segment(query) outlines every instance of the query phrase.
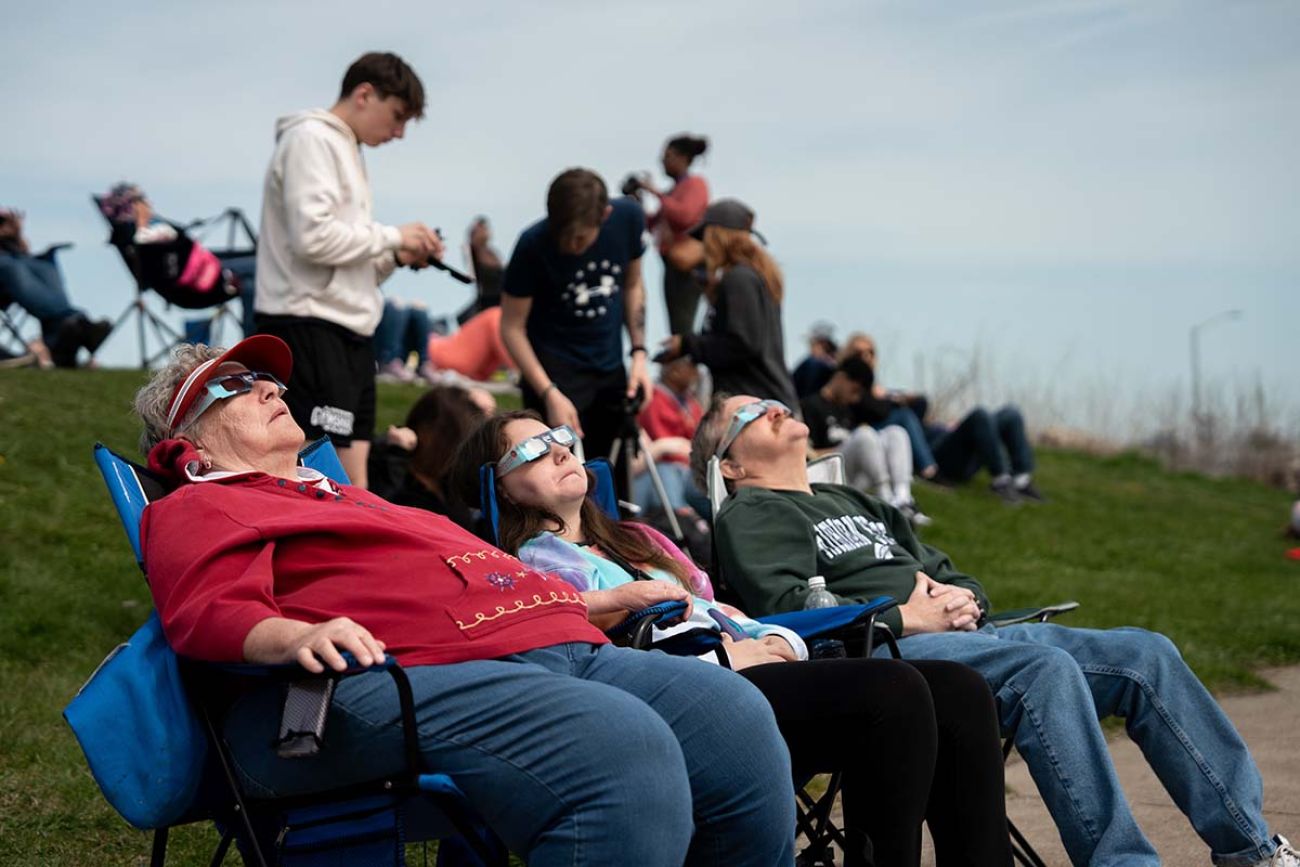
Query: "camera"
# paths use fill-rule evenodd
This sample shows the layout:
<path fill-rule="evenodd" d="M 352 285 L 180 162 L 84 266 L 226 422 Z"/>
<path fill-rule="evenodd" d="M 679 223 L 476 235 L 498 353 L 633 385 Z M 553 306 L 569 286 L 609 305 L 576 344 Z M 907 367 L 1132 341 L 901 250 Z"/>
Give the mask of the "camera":
<path fill-rule="evenodd" d="M 632 172 L 627 175 L 623 181 L 620 190 L 624 196 L 634 196 L 639 192 L 641 184 L 646 177 L 645 173 Z"/>
<path fill-rule="evenodd" d="M 626 417 L 635 418 L 639 412 L 646 398 L 643 388 L 639 386 L 633 396 L 625 396 L 623 399 L 623 411 Z"/>

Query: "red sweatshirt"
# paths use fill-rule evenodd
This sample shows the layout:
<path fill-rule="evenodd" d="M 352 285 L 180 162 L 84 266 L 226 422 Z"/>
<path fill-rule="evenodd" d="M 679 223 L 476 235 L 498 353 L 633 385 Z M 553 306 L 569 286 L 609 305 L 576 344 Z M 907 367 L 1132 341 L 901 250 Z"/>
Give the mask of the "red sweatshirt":
<path fill-rule="evenodd" d="M 701 221 L 708 204 L 709 196 L 708 184 L 702 176 L 689 175 L 676 182 L 672 189 L 660 196 L 660 210 L 647 218 L 647 224 L 657 239 L 658 248 L 662 251 L 669 249 Z"/>
<path fill-rule="evenodd" d="M 689 440 L 693 437 L 703 413 L 702 407 L 693 394 L 687 394 L 684 402 L 662 383 L 657 384 L 649 401 L 638 417 L 638 422 L 652 441 L 669 437 L 679 437 Z M 686 464 L 690 462 L 685 456 L 669 455 L 664 460 Z"/>
<path fill-rule="evenodd" d="M 565 642 L 606 643 L 603 633 L 588 623 L 585 602 L 567 583 L 531 569 L 440 516 L 418 509 L 395 506 L 361 489 L 340 485 L 336 493 L 258 473 L 186 485 L 147 507 L 142 520 L 142 540 L 152 593 L 169 643 L 181 656 L 214 661 L 243 661 L 243 642 L 254 624 L 274 615 L 314 623 L 345 615 L 371 631 L 404 666 L 493 658 Z"/>

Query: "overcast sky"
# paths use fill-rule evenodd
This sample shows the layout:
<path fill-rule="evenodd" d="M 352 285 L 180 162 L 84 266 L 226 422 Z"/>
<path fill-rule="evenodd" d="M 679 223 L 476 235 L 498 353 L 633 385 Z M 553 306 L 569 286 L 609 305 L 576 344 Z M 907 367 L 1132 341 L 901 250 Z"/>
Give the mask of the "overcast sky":
<path fill-rule="evenodd" d="M 1187 394 L 1189 327 L 1228 308 L 1244 314 L 1202 331 L 1202 363 L 1209 388 L 1242 395 L 1258 383 L 1289 425 L 1300 415 L 1295 333 L 1300 319 L 1300 187 L 1296 163 L 1300 120 L 1300 5 L 1293 2 L 854 2 L 310 3 L 229 2 L 7 3 L 0 43 L 4 80 L 0 202 L 25 208 L 33 244 L 75 241 L 64 262 L 73 299 L 97 315 L 116 315 L 133 289 L 87 196 L 125 178 L 141 184 L 164 215 L 184 221 L 238 205 L 256 219 L 276 116 L 332 102 L 346 64 L 367 49 L 396 50 L 420 73 L 429 94 L 429 114 L 399 141 L 366 153 L 381 221 L 425 220 L 459 240 L 472 215 L 488 214 L 506 255 L 519 231 L 543 212 L 545 186 L 565 166 L 589 165 L 615 186 L 628 170 L 654 168 L 664 138 L 687 130 L 709 136 L 713 147 L 699 167 L 716 193 L 749 201 L 787 274 L 786 335 L 790 358 L 801 355 L 801 337 L 815 319 L 874 332 L 883 344 L 882 377 L 891 384 L 935 386 L 937 376 L 981 359 L 981 400 L 1018 396 L 1079 424 L 1109 419 L 1098 404 L 1157 405 Z M 450 312 L 470 293 L 441 275 L 402 273 L 385 290 Z M 659 265 L 648 255 L 651 337 L 664 335 Z M 119 333 L 101 354 L 108 364 L 132 364 L 134 340 Z"/>

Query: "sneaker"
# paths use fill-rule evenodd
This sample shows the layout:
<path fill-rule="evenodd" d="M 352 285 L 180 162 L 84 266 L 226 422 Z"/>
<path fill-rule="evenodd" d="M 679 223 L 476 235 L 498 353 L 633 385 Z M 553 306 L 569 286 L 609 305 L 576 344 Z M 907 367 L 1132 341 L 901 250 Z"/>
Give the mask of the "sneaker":
<path fill-rule="evenodd" d="M 78 314 L 66 317 L 59 325 L 55 335 L 49 346 L 50 353 L 55 366 L 63 368 L 76 368 L 78 350 L 83 343 L 88 323 L 84 316 Z"/>
<path fill-rule="evenodd" d="M 104 342 L 113 330 L 113 325 L 108 319 L 103 319 L 93 322 L 87 322 L 83 327 L 81 336 L 82 344 L 92 356 Z"/>
<path fill-rule="evenodd" d="M 1006 505 L 1015 505 L 1020 502 L 1020 498 L 1011 478 L 1005 478 L 994 480 L 990 485 L 990 490 L 1003 500 Z"/>
<path fill-rule="evenodd" d="M 449 376 L 454 372 L 441 370 L 435 366 L 429 361 L 425 361 L 418 369 L 418 378 L 433 386 L 448 384 L 457 384 L 454 376 Z"/>
<path fill-rule="evenodd" d="M 1031 481 L 1015 488 L 1015 492 L 1020 499 L 1040 503 L 1044 503 L 1048 500 L 1035 485 Z"/>
<path fill-rule="evenodd" d="M 1270 858 L 1257 862 L 1256 867 L 1300 867 L 1300 854 L 1289 842 L 1286 838 L 1277 834 L 1272 840 L 1277 844 L 1277 849 Z"/>
<path fill-rule="evenodd" d="M 897 509 L 906 517 L 913 528 L 917 529 L 933 525 L 933 519 L 921 511 L 914 499 L 897 505 Z"/>
<path fill-rule="evenodd" d="M 376 376 L 379 381 L 391 383 L 407 384 L 414 383 L 418 376 L 410 371 L 401 359 L 393 359 L 382 366 Z"/>

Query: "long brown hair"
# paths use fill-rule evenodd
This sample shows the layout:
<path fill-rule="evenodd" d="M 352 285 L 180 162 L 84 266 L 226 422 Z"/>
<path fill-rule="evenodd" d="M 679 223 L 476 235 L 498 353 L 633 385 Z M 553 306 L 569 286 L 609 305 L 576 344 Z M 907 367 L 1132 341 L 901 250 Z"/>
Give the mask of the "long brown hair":
<path fill-rule="evenodd" d="M 671 575 L 686 588 L 691 587 L 685 566 L 654 544 L 645 534 L 609 517 L 589 495 L 581 505 L 580 520 L 588 542 L 615 560 L 637 567 L 648 567 L 661 570 Z M 467 436 L 456 453 L 449 476 L 452 493 L 468 505 L 482 507 L 479 495 L 479 467 L 498 461 L 513 445 L 506 436 L 506 426 L 513 421 L 530 420 L 545 423 L 537 412 L 520 410 L 493 415 Z M 515 555 L 524 543 L 543 532 L 567 529 L 559 516 L 548 509 L 518 504 L 505 493 L 498 481 L 496 493 L 499 515 L 498 548 Z M 587 470 L 588 491 L 594 489 L 595 477 Z"/>
<path fill-rule="evenodd" d="M 705 228 L 703 240 L 706 270 L 711 274 L 721 269 L 726 270 L 737 265 L 746 265 L 752 268 L 760 275 L 777 304 L 782 303 L 784 291 L 782 272 L 772 256 L 760 245 L 749 231 L 726 228 L 711 224 Z M 711 283 L 706 288 L 706 294 L 712 303 L 716 298 L 716 286 Z"/>
<path fill-rule="evenodd" d="M 410 408 L 404 424 L 417 435 L 417 445 L 410 459 L 409 467 L 419 481 L 436 494 L 445 497 L 444 480 L 453 456 L 453 445 L 460 442 L 466 432 L 476 426 L 484 414 L 465 389 L 458 386 L 433 386 Z"/>

